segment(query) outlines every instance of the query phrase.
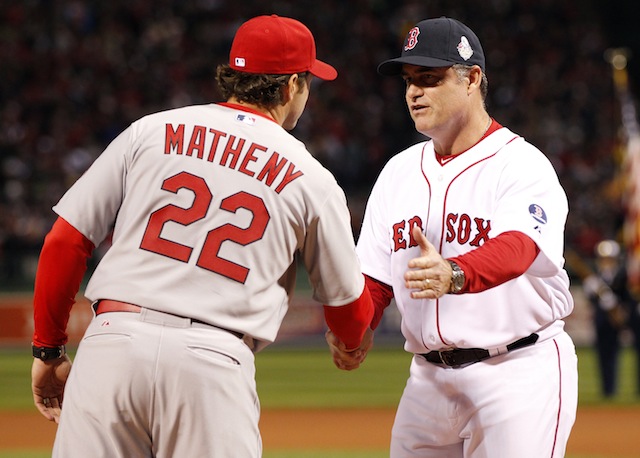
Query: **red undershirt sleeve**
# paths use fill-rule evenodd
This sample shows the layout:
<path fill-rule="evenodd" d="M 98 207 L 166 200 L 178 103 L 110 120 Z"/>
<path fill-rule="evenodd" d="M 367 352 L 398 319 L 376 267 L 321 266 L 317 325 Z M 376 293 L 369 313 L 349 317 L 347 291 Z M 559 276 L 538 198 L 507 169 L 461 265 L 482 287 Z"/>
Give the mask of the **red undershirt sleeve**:
<path fill-rule="evenodd" d="M 374 313 L 370 326 L 373 331 L 378 327 L 382 318 L 384 310 L 391 302 L 394 296 L 392 287 L 386 284 L 365 275 L 365 280 L 370 292 L 374 306 Z"/>
<path fill-rule="evenodd" d="M 37 346 L 53 347 L 66 344 L 68 339 L 66 330 L 71 308 L 75 302 L 75 298 L 87 268 L 87 261 L 95 248 L 92 242 L 76 229 L 63 219 L 59 217 L 45 238 L 41 252 L 36 273 L 34 292 L 34 325 L 33 344 Z"/>
<path fill-rule="evenodd" d="M 341 340 L 345 345 L 347 349 L 352 349 L 356 348 L 360 345 L 363 336 L 371 321 L 374 311 L 370 292 L 365 282 L 363 291 L 359 298 L 348 304 L 341 306 L 330 306 L 324 305 L 324 312 L 326 323 L 337 338 Z"/>
<path fill-rule="evenodd" d="M 534 261 L 540 251 L 538 247 L 533 240 L 522 232 L 510 231 L 501 234 L 483 244 L 480 248 L 450 259 L 458 264 L 465 273 L 465 283 L 461 293 L 477 293 L 499 285 L 524 274 Z"/>

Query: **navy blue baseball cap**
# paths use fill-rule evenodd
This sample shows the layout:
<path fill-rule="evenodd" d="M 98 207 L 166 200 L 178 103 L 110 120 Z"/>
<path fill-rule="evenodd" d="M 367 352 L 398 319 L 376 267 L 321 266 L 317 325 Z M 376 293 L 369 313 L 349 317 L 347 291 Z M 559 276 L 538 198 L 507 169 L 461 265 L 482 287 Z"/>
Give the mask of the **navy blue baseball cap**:
<path fill-rule="evenodd" d="M 400 57 L 384 61 L 378 67 L 378 73 L 385 75 L 400 75 L 403 64 L 410 64 L 425 67 L 447 67 L 455 64 L 470 65 L 478 65 L 485 72 L 485 56 L 479 40 L 475 33 L 468 27 L 455 19 L 444 17 L 422 20 L 407 33 Z"/>

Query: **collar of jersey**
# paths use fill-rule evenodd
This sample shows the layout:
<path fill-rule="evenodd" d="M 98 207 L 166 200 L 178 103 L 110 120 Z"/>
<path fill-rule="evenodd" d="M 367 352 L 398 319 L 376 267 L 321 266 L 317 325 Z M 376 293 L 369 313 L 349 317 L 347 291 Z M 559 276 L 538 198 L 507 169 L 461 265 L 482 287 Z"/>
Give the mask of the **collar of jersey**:
<path fill-rule="evenodd" d="M 491 134 L 502 127 L 499 123 L 492 118 L 491 123 L 487 130 L 481 138 L 476 143 L 466 150 L 456 155 L 451 155 L 443 156 L 439 155 L 434 149 L 435 156 L 440 165 L 444 165 L 455 158 L 474 147 L 475 146 Z"/>
<path fill-rule="evenodd" d="M 277 122 L 272 117 L 267 115 L 264 113 L 254 109 L 238 104 L 226 102 L 220 102 L 219 105 L 229 108 L 238 110 L 251 113 L 260 116 L 269 120 L 273 122 Z"/>

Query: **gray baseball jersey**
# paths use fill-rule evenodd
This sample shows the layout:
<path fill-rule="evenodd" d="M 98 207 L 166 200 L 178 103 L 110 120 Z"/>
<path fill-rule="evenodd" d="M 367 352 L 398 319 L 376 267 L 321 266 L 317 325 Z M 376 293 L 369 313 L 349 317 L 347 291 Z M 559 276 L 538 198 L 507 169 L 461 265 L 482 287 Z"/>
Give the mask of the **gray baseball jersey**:
<path fill-rule="evenodd" d="M 176 109 L 149 115 L 135 122 L 114 140 L 90 168 L 69 190 L 53 210 L 98 246 L 113 229 L 112 244 L 91 278 L 85 293 L 89 300 L 112 299 L 195 319 L 250 335 L 265 345 L 274 340 L 286 311 L 294 287 L 295 273 L 294 253 L 298 250 L 308 271 L 316 300 L 327 305 L 344 305 L 358 298 L 362 292 L 364 284 L 355 250 L 345 195 L 331 174 L 306 150 L 305 146 L 273 121 L 262 116 L 223 105 L 210 104 Z"/>

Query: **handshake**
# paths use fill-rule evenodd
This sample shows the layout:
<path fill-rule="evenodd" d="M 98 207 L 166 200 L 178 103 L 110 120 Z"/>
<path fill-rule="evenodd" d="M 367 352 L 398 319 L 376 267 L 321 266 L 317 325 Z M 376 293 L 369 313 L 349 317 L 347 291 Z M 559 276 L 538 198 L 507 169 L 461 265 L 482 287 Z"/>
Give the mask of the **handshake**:
<path fill-rule="evenodd" d="M 373 345 L 373 331 L 370 327 L 365 332 L 359 347 L 352 349 L 347 349 L 344 343 L 334 335 L 330 329 L 326 332 L 325 337 L 330 349 L 334 363 L 338 369 L 350 371 L 356 369 L 362 364 Z"/>

